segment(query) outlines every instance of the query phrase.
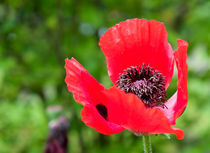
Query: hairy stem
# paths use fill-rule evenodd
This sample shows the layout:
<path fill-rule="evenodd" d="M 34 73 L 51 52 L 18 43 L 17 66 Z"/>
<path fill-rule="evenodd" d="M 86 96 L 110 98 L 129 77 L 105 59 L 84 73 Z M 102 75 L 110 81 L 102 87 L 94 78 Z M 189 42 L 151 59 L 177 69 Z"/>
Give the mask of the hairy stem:
<path fill-rule="evenodd" d="M 152 153 L 152 150 L 150 136 L 148 135 L 143 135 L 142 138 L 143 136 L 143 141 L 144 153 Z"/>

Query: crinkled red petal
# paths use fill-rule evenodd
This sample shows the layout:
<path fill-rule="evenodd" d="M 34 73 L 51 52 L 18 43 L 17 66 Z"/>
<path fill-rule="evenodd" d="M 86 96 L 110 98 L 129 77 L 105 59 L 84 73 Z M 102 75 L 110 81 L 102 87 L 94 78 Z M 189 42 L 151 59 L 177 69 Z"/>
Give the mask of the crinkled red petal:
<path fill-rule="evenodd" d="M 73 93 L 74 97 L 75 100 L 83 105 L 89 103 L 94 103 L 97 99 L 96 91 L 97 92 L 98 92 L 104 89 L 104 88 L 101 84 L 97 82 L 97 80 L 92 77 L 88 72 L 88 71 L 84 69 L 84 68 L 78 61 L 73 58 L 70 59 L 72 60 L 66 59 L 65 62 L 66 76 L 65 81 L 67 85 L 69 91 Z"/>
<path fill-rule="evenodd" d="M 123 73 L 123 69 L 124 70 L 131 66 L 142 65 L 142 63 L 148 64 L 158 70 L 161 71 L 166 78 L 166 88 L 167 88 L 171 80 L 173 73 L 174 62 L 173 51 L 170 45 L 167 41 L 167 33 L 165 27 L 163 23 L 152 20 L 148 21 L 145 19 L 131 19 L 120 23 L 114 26 L 107 31 L 100 39 L 99 45 L 104 54 L 106 58 L 108 70 L 109 75 L 114 85 L 119 78 L 119 73 Z"/>
<path fill-rule="evenodd" d="M 187 53 L 188 43 L 185 41 L 181 40 L 177 40 L 178 45 L 178 49 L 175 51 L 174 55 L 178 72 L 178 76 L 177 91 L 165 104 L 166 105 L 168 109 L 162 108 L 160 108 L 168 118 L 172 125 L 175 125 L 175 122 L 178 117 L 182 114 L 186 107 L 188 102 L 188 98 L 187 81 L 187 73 L 188 69 L 187 60 Z"/>
<path fill-rule="evenodd" d="M 103 92 L 104 88 L 104 87 L 95 80 L 73 57 L 71 60 L 67 59 L 64 61 L 66 62 L 65 66 L 66 72 L 66 76 L 65 81 L 67 85 L 69 91 L 73 93 L 75 100 L 81 104 L 85 106 L 84 107 L 81 114 L 82 115 L 82 119 L 85 123 L 87 125 L 95 129 L 99 132 L 103 134 L 115 134 L 120 132 L 125 129 L 120 126 L 110 122 L 104 119 L 97 110 L 96 107 L 97 104 L 101 104 L 106 103 L 106 101 L 104 102 L 102 90 Z"/>
<path fill-rule="evenodd" d="M 106 89 L 104 93 L 107 97 L 108 102 L 106 106 L 109 112 L 108 120 L 113 123 L 123 126 L 125 128 L 138 134 L 154 134 L 169 133 L 174 134 L 176 135 L 178 139 L 183 139 L 184 135 L 184 134 L 183 130 L 174 128 L 170 125 L 169 121 L 162 111 L 157 108 L 146 108 L 142 101 L 135 95 L 131 93 L 132 94 L 127 94 L 123 91 L 122 91 L 115 87 L 114 87 L 110 89 Z"/>

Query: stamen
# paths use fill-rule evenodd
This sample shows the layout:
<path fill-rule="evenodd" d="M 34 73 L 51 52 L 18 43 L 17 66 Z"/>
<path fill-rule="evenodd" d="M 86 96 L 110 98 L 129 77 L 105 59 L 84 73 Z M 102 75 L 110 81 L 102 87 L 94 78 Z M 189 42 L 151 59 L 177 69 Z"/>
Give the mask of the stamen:
<path fill-rule="evenodd" d="M 107 116 L 108 116 L 106 105 L 105 107 L 103 104 L 97 104 L 96 107 L 100 115 L 106 120 L 107 120 Z"/>
<path fill-rule="evenodd" d="M 161 75 L 163 74 L 148 65 L 143 64 L 141 67 L 138 65 L 134 67 L 128 68 L 126 69 L 124 73 L 120 74 L 119 78 L 117 82 L 117 87 L 123 90 L 127 93 L 133 93 L 137 95 L 144 103 L 147 107 L 153 107 L 159 105 L 163 107 L 165 107 L 164 103 L 166 98 L 165 83 L 165 77 Z"/>

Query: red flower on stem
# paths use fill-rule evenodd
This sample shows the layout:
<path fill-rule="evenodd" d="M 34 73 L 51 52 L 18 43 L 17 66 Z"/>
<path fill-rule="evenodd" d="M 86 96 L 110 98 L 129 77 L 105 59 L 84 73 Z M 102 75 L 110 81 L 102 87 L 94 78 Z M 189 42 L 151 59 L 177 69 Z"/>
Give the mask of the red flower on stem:
<path fill-rule="evenodd" d="M 109 76 L 114 85 L 110 89 L 106 89 L 91 76 L 74 58 L 65 60 L 66 77 L 65 80 L 69 91 L 73 93 L 75 100 L 84 106 L 81 113 L 82 119 L 86 125 L 91 127 L 103 134 L 115 134 L 127 129 L 133 132 L 137 135 L 166 133 L 175 134 L 178 139 L 183 139 L 184 135 L 183 130 L 172 127 L 175 123 L 176 119 L 181 115 L 186 107 L 188 101 L 187 80 L 187 73 L 188 67 L 186 62 L 187 56 L 187 52 L 188 42 L 181 40 L 177 40 L 178 44 L 178 48 L 174 53 L 167 39 L 167 33 L 163 23 L 152 20 L 148 21 L 145 19 L 131 19 L 120 23 L 109 29 L 100 39 L 99 45 L 106 58 L 108 71 Z M 166 91 L 172 78 L 174 69 L 174 59 L 178 72 L 177 92 L 170 98 L 166 101 Z"/>

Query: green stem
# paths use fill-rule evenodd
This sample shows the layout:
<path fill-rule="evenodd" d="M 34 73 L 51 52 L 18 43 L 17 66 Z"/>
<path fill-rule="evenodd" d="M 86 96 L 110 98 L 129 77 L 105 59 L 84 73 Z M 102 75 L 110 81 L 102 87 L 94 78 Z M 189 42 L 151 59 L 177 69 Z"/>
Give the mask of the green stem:
<path fill-rule="evenodd" d="M 148 135 L 144 135 L 142 136 L 143 138 L 143 143 L 144 149 L 144 153 L 152 153 L 152 150 L 150 136 Z"/>

